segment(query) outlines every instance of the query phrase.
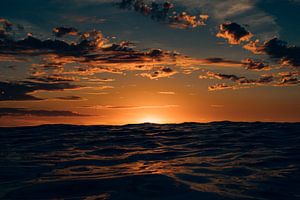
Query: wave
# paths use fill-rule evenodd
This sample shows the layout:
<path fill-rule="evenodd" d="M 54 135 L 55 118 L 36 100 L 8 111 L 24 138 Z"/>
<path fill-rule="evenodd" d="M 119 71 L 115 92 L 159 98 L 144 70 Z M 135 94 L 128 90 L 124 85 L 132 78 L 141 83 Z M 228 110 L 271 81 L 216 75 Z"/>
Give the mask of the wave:
<path fill-rule="evenodd" d="M 249 123 L 216 122 L 203 124 L 195 123 L 173 124 L 140 124 L 120 126 L 86 126 L 64 125 L 45 125 L 32 127 L 0 128 L 0 198 L 5 199 L 142 199 L 205 199 L 290 199 L 300 199 L 300 123 Z"/>

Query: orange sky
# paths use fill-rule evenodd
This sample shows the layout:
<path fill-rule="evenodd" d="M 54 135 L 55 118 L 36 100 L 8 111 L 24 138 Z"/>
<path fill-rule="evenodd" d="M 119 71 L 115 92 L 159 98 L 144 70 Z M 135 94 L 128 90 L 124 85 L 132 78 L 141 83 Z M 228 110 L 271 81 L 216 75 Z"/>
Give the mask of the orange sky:
<path fill-rule="evenodd" d="M 292 44 L 300 42 L 294 36 L 298 29 L 287 31 L 288 23 L 295 19 L 288 19 L 266 9 L 259 8 L 252 2 L 244 2 L 239 8 L 228 5 L 207 2 L 207 9 L 201 9 L 191 3 L 179 1 L 164 12 L 166 16 L 151 12 L 142 13 L 131 10 L 119 4 L 113 5 L 103 2 L 80 2 L 76 5 L 71 4 L 67 8 L 63 2 L 53 6 L 51 2 L 40 3 L 48 10 L 40 17 L 36 17 L 33 4 L 32 10 L 21 16 L 21 6 L 9 12 L 13 5 L 8 5 L 0 21 L 0 126 L 16 126 L 63 123 L 72 124 L 121 124 L 151 122 L 157 123 L 205 122 L 226 120 L 237 121 L 275 121 L 300 122 L 300 98 L 299 87 L 300 83 L 299 60 L 300 47 Z M 224 10 L 223 16 L 213 11 L 213 7 Z M 186 12 L 177 15 L 173 12 L 184 8 Z"/>

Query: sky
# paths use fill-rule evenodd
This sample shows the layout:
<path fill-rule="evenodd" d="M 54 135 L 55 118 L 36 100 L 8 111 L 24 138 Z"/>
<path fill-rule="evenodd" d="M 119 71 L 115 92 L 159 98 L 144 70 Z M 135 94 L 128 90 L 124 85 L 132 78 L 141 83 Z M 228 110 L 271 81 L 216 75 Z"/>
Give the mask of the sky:
<path fill-rule="evenodd" d="M 26 0 L 3 0 L 0 9 L 0 126 L 22 126 L 46 124 L 76 124 L 89 125 L 100 124 L 163 123 L 230 121 L 300 122 L 300 37 L 299 19 L 300 0 L 174 0 L 170 1 L 126 0 Z"/>

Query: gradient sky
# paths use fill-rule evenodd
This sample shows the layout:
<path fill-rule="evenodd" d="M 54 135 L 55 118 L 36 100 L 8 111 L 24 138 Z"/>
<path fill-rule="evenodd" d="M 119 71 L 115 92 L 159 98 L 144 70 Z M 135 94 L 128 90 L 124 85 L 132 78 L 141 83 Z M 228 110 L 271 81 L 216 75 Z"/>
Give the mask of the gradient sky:
<path fill-rule="evenodd" d="M 0 126 L 16 126 L 60 123 L 83 124 L 121 124 L 151 122 L 160 123 L 203 122 L 226 120 L 237 121 L 279 121 L 300 122 L 300 117 L 300 37 L 299 19 L 300 0 L 175 0 L 168 3 L 157 0 L 155 5 L 152 1 L 122 0 L 43 0 L 8 0 L 1 2 L 0 14 Z"/>

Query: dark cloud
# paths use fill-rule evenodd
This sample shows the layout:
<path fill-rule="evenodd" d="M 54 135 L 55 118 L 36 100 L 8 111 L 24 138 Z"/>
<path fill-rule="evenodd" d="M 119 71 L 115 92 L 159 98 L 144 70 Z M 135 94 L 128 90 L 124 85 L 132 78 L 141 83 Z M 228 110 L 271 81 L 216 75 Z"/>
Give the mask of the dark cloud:
<path fill-rule="evenodd" d="M 234 89 L 234 87 L 232 86 L 227 85 L 224 83 L 220 84 L 218 84 L 210 86 L 208 88 L 209 91 L 226 90 L 227 89 Z"/>
<path fill-rule="evenodd" d="M 36 90 L 26 85 L 18 83 L 0 82 L 0 101 L 17 100 L 42 100 L 29 94 L 27 94 Z"/>
<path fill-rule="evenodd" d="M 232 89 L 251 88 L 255 86 L 295 86 L 300 84 L 299 73 L 300 72 L 295 71 L 293 72 L 280 72 L 276 74 L 265 75 L 261 75 L 259 78 L 255 79 L 251 79 L 234 75 L 226 74 L 222 74 L 211 72 L 207 72 L 207 74 L 203 76 L 203 75 L 198 78 L 203 79 L 210 79 L 229 80 L 235 83 L 234 85 L 229 85 L 225 83 L 217 84 L 213 85 L 208 88 L 211 91 L 228 89 Z"/>
<path fill-rule="evenodd" d="M 9 32 L 13 29 L 12 28 L 13 24 L 7 20 L 2 18 L 0 18 L 0 39 L 6 39 L 10 38 Z"/>
<path fill-rule="evenodd" d="M 178 12 L 176 7 L 171 3 L 168 1 L 163 2 L 165 3 L 158 3 L 154 1 L 150 4 L 147 4 L 147 2 L 143 0 L 123 0 L 116 4 L 122 9 L 124 9 L 133 10 L 151 18 L 152 19 L 156 21 L 169 23 L 168 24 L 172 27 L 177 28 L 193 28 L 206 25 L 205 23 L 208 18 L 208 15 L 191 15 L 186 12 Z"/>
<path fill-rule="evenodd" d="M 70 77 L 57 75 L 53 75 L 49 76 L 34 76 L 27 78 L 33 81 L 48 83 L 52 83 L 67 82 L 72 82 L 76 80 L 74 77 Z"/>
<path fill-rule="evenodd" d="M 81 86 L 73 85 L 67 82 L 47 83 L 36 82 L 28 81 L 20 81 L 16 82 L 0 82 L 0 101 L 15 101 L 36 100 L 43 100 L 32 95 L 32 93 L 38 91 L 42 90 L 47 91 L 57 91 L 71 89 L 77 89 Z"/>
<path fill-rule="evenodd" d="M 68 117 L 79 117 L 88 116 L 90 115 L 85 115 L 70 111 L 54 110 L 36 110 L 21 108 L 0 108 L 0 117 L 9 116 L 28 116 L 47 117 L 63 117 L 61 116 Z"/>
<path fill-rule="evenodd" d="M 265 70 L 269 70 L 271 69 L 270 66 L 262 62 L 254 61 L 253 59 L 247 58 L 243 60 L 242 63 L 246 69 L 250 70 L 259 71 Z"/>
<path fill-rule="evenodd" d="M 229 23 L 224 23 L 219 26 L 219 31 L 216 36 L 220 38 L 222 38 L 227 39 L 229 44 L 240 44 L 240 43 L 245 41 L 249 41 L 253 34 L 240 25 L 236 23 L 232 22 L 227 22 Z"/>
<path fill-rule="evenodd" d="M 279 80 L 280 80 L 278 84 L 276 85 L 281 86 L 291 86 L 300 84 L 300 80 L 299 75 L 300 77 L 300 72 L 298 71 L 294 71 L 292 72 L 282 72 L 278 73 Z"/>
<path fill-rule="evenodd" d="M 284 77 L 286 78 L 282 78 L 280 83 L 277 85 L 282 85 L 287 86 L 292 85 L 296 85 L 300 84 L 300 80 L 298 78 L 290 77 Z"/>
<path fill-rule="evenodd" d="M 60 27 L 54 29 L 54 33 L 59 37 L 60 37 L 66 34 L 72 34 L 78 37 L 73 41 L 69 43 L 62 40 L 57 39 L 53 40 L 53 39 L 42 40 L 35 37 L 31 34 L 28 34 L 26 38 L 18 40 L 16 40 L 10 37 L 0 37 L 0 54 L 5 55 L 43 55 L 51 53 L 55 53 L 59 55 L 64 55 L 81 56 L 89 53 L 102 47 L 106 40 L 103 36 L 101 32 L 96 30 L 88 32 L 78 33 L 75 28 L 68 28 Z"/>
<path fill-rule="evenodd" d="M 272 58 L 278 60 L 280 64 L 285 65 L 287 65 L 295 67 L 300 67 L 300 47 L 296 46 L 290 46 L 284 41 L 278 39 L 278 38 L 273 38 L 263 43 L 265 44 L 260 44 L 259 41 L 253 41 L 245 45 L 244 48 L 251 51 L 256 54 L 266 54 L 270 56 Z"/>
<path fill-rule="evenodd" d="M 84 106 L 81 108 L 96 109 L 113 109 L 128 110 L 145 109 L 153 109 L 170 108 L 176 108 L 180 106 L 178 105 L 154 105 L 140 106 L 124 105 L 96 105 L 94 106 Z"/>
<path fill-rule="evenodd" d="M 273 81 L 274 80 L 272 75 L 264 75 L 258 79 L 250 79 L 243 76 L 239 76 L 230 74 L 224 74 L 211 72 L 207 72 L 207 76 L 210 77 L 215 78 L 221 80 L 229 80 L 236 83 L 241 84 L 258 84 L 269 83 Z"/>
<path fill-rule="evenodd" d="M 272 75 L 264 75 L 260 77 L 260 78 L 255 81 L 255 83 L 260 84 L 265 84 L 272 83 L 274 80 L 274 76 Z"/>
<path fill-rule="evenodd" d="M 0 18 L 0 24 L 2 24 L 2 29 L 7 30 L 5 31 L 10 31 L 12 28 L 13 24 L 7 20 L 2 18 Z"/>
<path fill-rule="evenodd" d="M 274 75 L 263 75 L 261 76 L 257 79 L 250 79 L 243 76 L 239 76 L 231 74 L 224 74 L 212 72 L 207 72 L 206 75 L 202 75 L 198 77 L 201 79 L 211 79 L 228 80 L 236 84 L 232 85 L 229 85 L 225 83 L 219 84 L 214 85 L 209 87 L 210 92 L 211 91 L 218 90 L 231 89 L 235 89 L 248 88 L 256 86 L 262 86 L 267 85 L 274 86 L 279 84 L 278 80 L 275 80 L 276 76 Z"/>
<path fill-rule="evenodd" d="M 169 77 L 176 74 L 177 72 L 172 69 L 168 67 L 162 67 L 154 71 L 148 73 L 144 73 L 140 74 L 140 76 L 145 77 L 152 79 L 156 79 L 164 77 Z"/>
<path fill-rule="evenodd" d="M 160 49 L 142 50 L 136 50 L 131 42 L 122 42 L 118 44 L 110 43 L 105 39 L 100 31 L 80 32 L 75 39 L 69 43 L 58 39 L 53 40 L 53 39 L 42 40 L 30 35 L 23 39 L 18 40 L 8 39 L 0 39 L 0 58 L 3 57 L 7 60 L 8 58 L 13 59 L 7 56 L 16 56 L 14 57 L 26 56 L 30 58 L 33 56 L 43 56 L 43 60 L 48 63 L 38 64 L 44 68 L 51 68 L 55 70 L 63 70 L 63 66 L 67 64 L 75 63 L 79 64 L 78 69 L 84 69 L 84 67 L 93 68 L 98 67 L 103 69 L 104 67 L 106 72 L 110 71 L 113 72 L 125 70 L 141 70 L 141 66 L 145 64 L 151 66 L 160 65 L 177 64 L 177 58 L 185 59 L 184 63 L 187 63 L 185 58 L 177 53 L 165 51 Z M 68 31 L 59 29 L 57 31 L 62 34 Z M 81 64 L 85 67 L 79 65 Z"/>
<path fill-rule="evenodd" d="M 52 39 L 42 40 L 31 35 L 23 39 L 13 40 L 15 39 L 0 39 L 0 56 L 8 60 L 13 60 L 13 57 L 20 58 L 25 58 L 33 60 L 34 55 L 42 59 L 42 63 L 31 65 L 32 75 L 29 79 L 36 82 L 70 82 L 72 78 L 68 77 L 61 77 L 71 75 L 86 76 L 104 72 L 121 74 L 125 71 L 150 71 L 150 73 L 142 73 L 139 75 L 154 79 L 162 77 L 167 77 L 177 73 L 175 70 L 169 72 L 164 70 L 163 65 L 166 69 L 172 66 L 176 66 L 184 67 L 184 70 L 196 70 L 195 66 L 204 65 L 233 66 L 242 66 L 241 62 L 233 61 L 220 58 L 194 59 L 180 54 L 176 52 L 166 51 L 159 49 L 154 49 L 138 50 L 131 42 L 125 41 L 118 43 L 111 43 L 104 37 L 100 31 L 95 30 L 87 32 L 80 32 L 74 28 L 59 27 L 54 29 L 58 36 L 62 36 L 66 34 L 71 34 L 75 37 L 68 38 L 69 42 L 59 39 Z M 193 66 L 194 69 L 188 68 Z"/>
<path fill-rule="evenodd" d="M 76 28 L 70 27 L 57 27 L 53 29 L 53 32 L 56 37 L 61 37 L 65 35 L 71 35 L 75 36 L 79 34 L 78 30 Z"/>
<path fill-rule="evenodd" d="M 264 74 L 259 77 L 255 79 L 245 78 L 247 77 L 228 74 L 224 74 L 212 72 L 206 72 L 206 75 L 200 75 L 199 78 L 202 79 L 209 79 L 228 80 L 234 83 L 233 85 L 229 85 L 225 83 L 213 85 L 214 86 L 209 87 L 209 90 L 213 90 L 234 89 L 249 88 L 257 86 L 296 86 L 300 84 L 300 72 L 298 71 L 289 71 L 285 72 L 280 72 L 273 74 Z"/>
<path fill-rule="evenodd" d="M 244 77 L 240 77 L 232 74 L 224 74 L 212 72 L 208 72 L 207 71 L 206 76 L 202 76 L 199 78 L 204 79 L 214 79 L 225 80 L 229 80 L 233 82 L 240 82 L 244 83 L 245 82 L 249 82 L 249 80 Z"/>
<path fill-rule="evenodd" d="M 57 97 L 56 99 L 60 100 L 73 101 L 78 101 L 83 100 L 83 98 L 78 96 L 65 96 L 63 97 Z"/>
<path fill-rule="evenodd" d="M 32 36 L 28 36 L 27 38 L 20 40 L 16 41 L 12 40 L 0 40 L 0 53 L 5 54 L 11 54 L 20 55 L 24 54 L 24 55 L 28 54 L 35 55 L 47 54 L 51 52 L 55 52 L 59 54 L 65 54 L 76 55 L 80 54 L 84 51 L 89 48 L 87 41 L 82 41 L 81 43 L 77 44 L 69 44 L 63 41 L 59 40 L 54 40 L 48 39 L 43 41 L 39 39 Z"/>
<path fill-rule="evenodd" d="M 225 79 L 230 80 L 235 82 L 241 79 L 244 79 L 244 77 L 239 77 L 235 75 L 224 74 L 216 73 L 209 73 L 210 76 L 214 76 L 215 78 L 224 80 Z"/>
<path fill-rule="evenodd" d="M 206 61 L 208 63 L 214 64 L 218 64 L 219 62 L 219 64 L 230 65 L 239 65 L 242 63 L 238 61 L 228 60 L 223 58 L 219 58 L 215 57 L 217 58 L 207 58 L 203 60 Z"/>

